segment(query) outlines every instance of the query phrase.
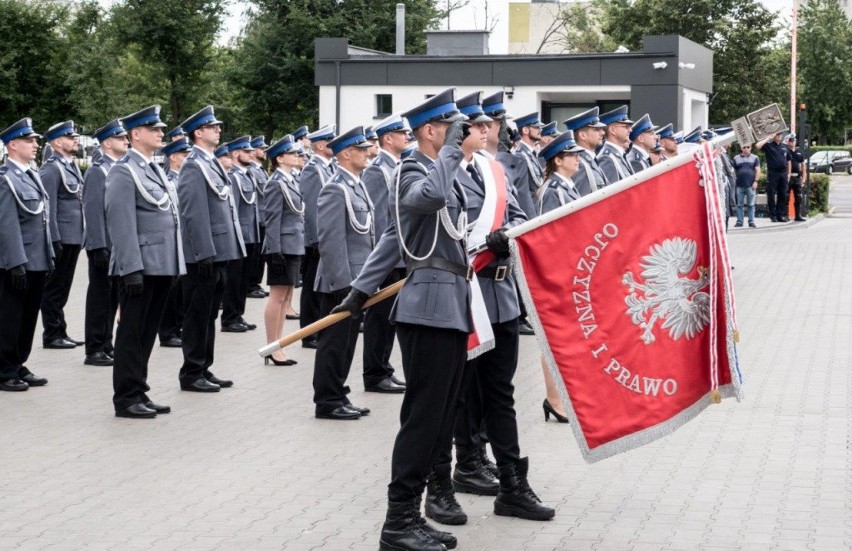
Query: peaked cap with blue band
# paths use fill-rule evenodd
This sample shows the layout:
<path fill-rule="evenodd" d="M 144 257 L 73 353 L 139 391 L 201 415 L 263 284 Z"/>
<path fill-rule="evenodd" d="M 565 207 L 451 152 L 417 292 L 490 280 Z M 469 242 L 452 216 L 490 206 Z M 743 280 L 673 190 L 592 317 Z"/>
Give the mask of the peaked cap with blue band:
<path fill-rule="evenodd" d="M 733 127 L 721 127 L 714 130 L 717 135 L 720 136 L 727 134 L 733 131 Z"/>
<path fill-rule="evenodd" d="M 565 126 L 569 130 L 575 131 L 583 127 L 604 128 L 606 125 L 600 122 L 598 106 L 578 114 L 564 121 Z"/>
<path fill-rule="evenodd" d="M 182 127 L 178 126 L 166 133 L 165 138 L 168 142 L 169 141 L 173 140 L 181 136 L 187 135 L 186 134 Z"/>
<path fill-rule="evenodd" d="M 682 143 L 683 143 L 684 139 L 683 138 L 683 131 L 678 131 L 680 132 L 675 133 L 672 137 L 678 145 Z"/>
<path fill-rule="evenodd" d="M 706 129 L 708 130 L 704 130 L 701 134 L 702 139 L 708 140 L 712 140 L 713 138 L 717 136 L 716 132 L 711 129 Z"/>
<path fill-rule="evenodd" d="M 107 138 L 126 136 L 127 132 L 119 119 L 112 119 L 101 127 L 94 131 L 93 136 L 99 143 L 103 143 Z"/>
<path fill-rule="evenodd" d="M 273 159 L 279 155 L 292 152 L 297 153 L 296 143 L 293 135 L 287 134 L 278 140 L 273 142 L 269 147 L 266 152 L 268 158 Z"/>
<path fill-rule="evenodd" d="M 700 139 L 702 139 L 702 132 L 703 134 L 702 126 L 699 126 L 695 128 L 690 132 L 683 137 L 683 141 L 687 143 L 699 143 Z"/>
<path fill-rule="evenodd" d="M 224 124 L 216 118 L 213 106 L 209 105 L 192 115 L 181 124 L 181 126 L 187 134 L 191 134 L 195 130 L 207 125 L 219 125 Z"/>
<path fill-rule="evenodd" d="M 543 126 L 541 133 L 541 136 L 557 136 L 559 133 L 557 127 L 557 121 L 551 121 Z"/>
<path fill-rule="evenodd" d="M 161 149 L 163 155 L 168 156 L 179 152 L 188 150 L 192 148 L 192 144 L 187 137 L 181 137 L 169 143 Z"/>
<path fill-rule="evenodd" d="M 328 145 L 331 148 L 333 155 L 337 155 L 345 149 L 349 147 L 366 148 L 372 147 L 373 144 L 367 140 L 362 126 L 356 126 L 347 132 L 330 141 Z"/>
<path fill-rule="evenodd" d="M 543 158 L 546 161 L 554 157 L 558 154 L 564 152 L 573 153 L 577 153 L 584 150 L 576 144 L 574 137 L 573 131 L 569 130 L 558 136 L 539 153 L 539 156 Z"/>
<path fill-rule="evenodd" d="M 633 124 L 628 138 L 633 142 L 640 134 L 647 132 L 654 132 L 654 126 L 650 118 L 649 114 L 645 114 Z"/>
<path fill-rule="evenodd" d="M 265 140 L 265 136 L 261 135 L 260 136 L 256 136 L 251 140 L 250 144 L 252 148 L 257 149 L 266 149 L 268 146 Z"/>
<path fill-rule="evenodd" d="M 657 129 L 656 133 L 659 139 L 665 139 L 667 138 L 674 139 L 673 123 L 670 123 L 666 125 Z"/>
<path fill-rule="evenodd" d="M 77 137 L 79 136 L 75 129 L 73 119 L 52 125 L 45 133 L 45 141 L 49 142 L 64 136 Z"/>
<path fill-rule="evenodd" d="M 486 115 L 481 105 L 480 100 L 482 92 L 475 92 L 457 100 L 456 103 L 457 107 L 462 114 L 466 115 L 471 123 L 490 122 L 493 120 Z"/>
<path fill-rule="evenodd" d="M 526 126 L 535 126 L 541 128 L 545 125 L 540 120 L 539 112 L 535 112 L 528 114 L 521 117 L 516 117 L 514 120 L 516 125 L 519 130 Z"/>
<path fill-rule="evenodd" d="M 501 118 L 507 115 L 504 100 L 504 91 L 499 91 L 482 99 L 482 108 L 486 115 L 492 118 Z"/>
<path fill-rule="evenodd" d="M 336 125 L 326 125 L 311 133 L 307 134 L 307 138 L 313 143 L 324 140 L 327 141 L 334 139 L 336 136 Z"/>
<path fill-rule="evenodd" d="M 600 122 L 606 125 L 617 123 L 635 124 L 629 117 L 627 105 L 623 105 L 599 116 Z"/>
<path fill-rule="evenodd" d="M 396 131 L 405 132 L 410 132 L 411 128 L 407 120 L 403 117 L 397 114 L 394 114 L 382 120 L 375 126 L 375 130 L 378 136 L 380 137 L 387 133 Z"/>
<path fill-rule="evenodd" d="M 459 111 L 454 100 L 454 94 L 455 88 L 450 88 L 435 95 L 424 102 L 401 115 L 407 118 L 412 129 L 415 129 L 430 122 L 437 121 L 451 123 L 468 119 L 467 117 Z"/>
<path fill-rule="evenodd" d="M 378 136 L 373 126 L 369 126 L 364 129 L 365 137 L 369 140 L 377 140 Z"/>
<path fill-rule="evenodd" d="M 0 133 L 0 139 L 6 144 L 15 139 L 39 138 L 43 137 L 34 131 L 31 118 L 23 118 L 10 126 Z"/>
<path fill-rule="evenodd" d="M 214 154 L 214 158 L 219 158 L 228 156 L 229 151 L 227 145 L 228 144 L 224 144 L 215 149 Z"/>
<path fill-rule="evenodd" d="M 294 140 L 299 140 L 303 138 L 308 135 L 309 131 L 309 127 L 305 125 L 300 127 L 291 134 Z"/>
<path fill-rule="evenodd" d="M 228 152 L 231 152 L 239 150 L 253 151 L 254 149 L 251 144 L 251 135 L 246 135 L 237 138 L 225 144 L 228 149 Z"/>
<path fill-rule="evenodd" d="M 124 127 L 128 132 L 135 128 L 145 126 L 151 126 L 155 128 L 163 128 L 167 126 L 160 120 L 160 105 L 152 105 L 132 114 L 126 116 L 120 119 Z"/>

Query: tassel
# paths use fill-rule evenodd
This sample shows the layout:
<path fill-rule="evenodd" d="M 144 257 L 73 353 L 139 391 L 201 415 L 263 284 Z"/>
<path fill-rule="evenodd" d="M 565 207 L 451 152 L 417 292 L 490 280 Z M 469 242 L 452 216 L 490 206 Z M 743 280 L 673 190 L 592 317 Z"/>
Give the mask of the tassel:
<path fill-rule="evenodd" d="M 740 339 L 740 334 L 738 329 L 733 331 L 733 340 L 735 343 L 739 343 Z"/>
<path fill-rule="evenodd" d="M 721 394 L 719 390 L 717 389 L 713 389 L 710 395 L 710 399 L 711 403 L 716 404 L 720 404 L 721 402 Z"/>

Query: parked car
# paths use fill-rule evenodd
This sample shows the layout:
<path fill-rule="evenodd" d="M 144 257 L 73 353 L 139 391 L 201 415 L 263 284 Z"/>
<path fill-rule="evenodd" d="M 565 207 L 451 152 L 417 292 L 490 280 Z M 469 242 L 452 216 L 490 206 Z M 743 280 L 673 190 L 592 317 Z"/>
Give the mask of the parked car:
<path fill-rule="evenodd" d="M 839 172 L 845 172 L 852 175 L 852 155 L 849 151 L 833 150 L 826 151 L 816 151 L 810 158 L 808 162 L 808 167 L 811 173 L 818 173 L 833 174 Z"/>

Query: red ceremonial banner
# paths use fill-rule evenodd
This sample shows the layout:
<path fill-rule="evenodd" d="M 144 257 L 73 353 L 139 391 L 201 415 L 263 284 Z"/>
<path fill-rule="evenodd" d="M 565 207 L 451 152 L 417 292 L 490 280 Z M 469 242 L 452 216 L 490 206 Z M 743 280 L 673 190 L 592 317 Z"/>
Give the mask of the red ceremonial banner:
<path fill-rule="evenodd" d="M 546 360 L 565 386 L 559 389 L 584 458 L 591 463 L 667 435 L 711 404 L 711 396 L 739 397 L 741 380 L 736 360 L 730 277 L 725 277 L 727 249 L 708 213 L 713 211 L 701 179 L 708 176 L 692 161 L 630 186 L 618 184 L 605 189 L 609 195 L 515 237 L 513 251 L 519 282 Z M 718 339 L 709 337 L 713 326 Z M 717 343 L 711 354 L 711 342 Z"/>

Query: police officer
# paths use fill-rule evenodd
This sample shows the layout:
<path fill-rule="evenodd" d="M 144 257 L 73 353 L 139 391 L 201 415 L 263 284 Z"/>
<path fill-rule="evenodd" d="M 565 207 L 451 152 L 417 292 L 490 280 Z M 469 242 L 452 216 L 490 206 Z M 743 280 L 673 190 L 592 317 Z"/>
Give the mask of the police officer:
<path fill-rule="evenodd" d="M 165 134 L 165 141 L 167 145 L 181 139 L 185 138 L 186 134 L 180 126 L 177 126 Z M 164 150 L 160 150 L 163 155 L 162 164 L 162 168 L 168 177 L 169 171 L 169 162 L 168 155 L 166 155 Z"/>
<path fill-rule="evenodd" d="M 519 182 L 516 188 L 519 203 L 528 217 L 531 218 L 535 216 L 535 203 L 533 198 L 543 182 L 543 172 L 537 156 L 539 143 L 543 126 L 538 111 L 515 119 L 520 139 L 516 152 L 522 161 L 518 169 L 519 173 L 526 177 L 526 185 Z"/>
<path fill-rule="evenodd" d="M 408 146 L 408 134 L 411 130 L 407 120 L 399 115 L 391 115 L 378 123 L 375 128 L 380 145 L 378 157 L 363 171 L 362 178 L 374 207 L 374 222 L 376 235 L 380 236 L 388 227 L 390 220 L 388 197 L 389 193 L 394 186 L 396 171 L 402 154 Z M 405 384 L 396 378 L 390 360 L 396 334 L 395 327 L 389 320 L 393 301 L 385 300 L 374 305 L 365 312 L 364 319 L 363 375 L 365 390 L 369 392 L 390 393 L 400 393 L 405 391 Z M 393 284 L 405 277 L 405 265 L 401 258 L 380 286 L 385 287 Z"/>
<path fill-rule="evenodd" d="M 635 174 L 650 167 L 652 164 L 650 155 L 656 144 L 656 136 L 653 125 L 648 114 L 645 114 L 632 125 L 629 136 L 632 145 L 626 155 L 626 159 L 630 164 Z"/>
<path fill-rule="evenodd" d="M 173 283 L 169 293 L 158 330 L 160 346 L 165 347 L 182 348 L 181 330 L 184 316 L 184 305 L 183 292 L 184 278 L 178 278 Z M 175 194 L 180 171 L 191 149 L 192 145 L 183 133 L 179 138 L 174 139 L 161 150 L 164 156 L 165 172 L 169 183 Z"/>
<path fill-rule="evenodd" d="M 703 142 L 702 133 L 703 135 L 703 128 L 700 124 L 688 133 L 684 132 L 682 139 L 678 145 L 678 153 L 693 151 L 699 147 L 699 144 Z"/>
<path fill-rule="evenodd" d="M 352 283 L 353 290 L 338 308 L 357 315 L 368 294 L 375 290 L 401 255 L 406 259 L 409 276 L 397 297 L 391 317 L 396 323 L 407 387 L 400 413 L 400 429 L 397 435 L 392 456 L 391 482 L 388 487 L 388 509 L 380 540 L 381 549 L 433 551 L 456 547 L 457 541 L 452 534 L 437 531 L 423 520 L 420 513 L 420 504 L 427 477 L 436 459 L 441 436 L 452 433 L 456 402 L 466 359 L 468 334 L 473 330 L 469 311 L 471 293 L 469 279 L 472 275 L 465 244 L 467 225 L 465 192 L 456 177 L 463 155 L 460 148 L 469 130 L 455 104 L 451 87 L 403 114 L 413 129 L 419 147 L 401 164 L 399 177 L 389 198 L 393 220 L 356 281 Z"/>
<path fill-rule="evenodd" d="M 259 198 L 258 217 L 260 235 L 258 246 L 254 248 L 253 255 L 248 257 L 248 261 L 251 265 L 251 270 L 249 282 L 249 289 L 247 294 L 248 298 L 264 298 L 270 294 L 261 287 L 264 270 L 264 262 L 260 253 L 260 249 L 265 235 L 265 225 L 263 211 L 263 199 L 266 181 L 268 177 L 263 165 L 266 158 L 267 146 L 264 135 L 252 137 L 251 145 L 253 149 L 251 162 L 248 166 L 248 174 L 253 181 Z"/>
<path fill-rule="evenodd" d="M 557 123 L 555 120 L 544 125 L 541 130 L 541 135 L 539 143 L 539 149 L 542 149 L 551 143 L 559 133 L 557 127 Z"/>
<path fill-rule="evenodd" d="M 558 136 L 548 147 L 542 149 L 540 155 L 546 164 L 546 180 L 539 196 L 539 213 L 542 214 L 564 205 L 581 197 L 572 178 L 579 169 L 579 154 L 582 150 L 575 142 L 572 131 L 566 131 Z"/>
<path fill-rule="evenodd" d="M 25 365 L 31 351 L 37 322 L 46 273 L 52 269 L 54 251 L 50 229 L 49 198 L 38 174 L 29 167 L 37 156 L 39 135 L 33 130 L 31 118 L 24 118 L 4 130 L 0 135 L 8 155 L 5 164 L 0 167 L 0 308 L 3 318 L 0 328 L 0 391 L 25 391 L 31 386 L 41 386 L 47 384 L 47 379 L 36 376 Z"/>
<path fill-rule="evenodd" d="M 109 277 L 109 267 L 112 245 L 107 229 L 104 197 L 106 177 L 112 166 L 127 153 L 128 145 L 127 132 L 118 119 L 113 119 L 95 131 L 94 136 L 100 144 L 101 155 L 86 172 L 82 193 L 84 219 L 86 227 L 85 243 L 88 259 L 88 274 L 89 280 L 86 298 L 85 325 L 85 355 L 84 364 L 98 366 L 113 366 L 113 329 L 118 301 L 117 286 L 111 284 Z"/>
<path fill-rule="evenodd" d="M 51 144 L 53 152 L 40 169 L 40 176 L 50 199 L 51 235 L 54 241 L 55 269 L 46 279 L 41 308 L 43 331 L 43 347 L 51 349 L 69 349 L 84 343 L 68 338 L 64 307 L 68 300 L 84 235 L 83 217 L 81 197 L 83 179 L 79 169 L 73 160 L 73 154 L 77 151 L 79 143 L 73 121 L 66 121 L 52 126 L 45 135 L 45 140 Z"/>
<path fill-rule="evenodd" d="M 121 319 L 116 331 L 115 358 L 113 369 L 114 405 L 116 417 L 139 418 L 152 418 L 170 412 L 170 407 L 153 402 L 146 393 L 151 389 L 147 384 L 148 359 L 154 344 L 161 315 L 174 278 L 185 272 L 177 197 L 160 165 L 153 161 L 153 155 L 162 145 L 164 123 L 159 119 L 160 105 L 154 105 L 123 118 L 122 122 L 127 131 L 131 146 L 127 155 L 113 165 L 106 179 L 105 205 L 107 229 L 113 244 L 109 273 L 116 278 Z"/>
<path fill-rule="evenodd" d="M 227 269 L 222 314 L 222 331 L 239 333 L 256 329 L 256 325 L 247 322 L 243 319 L 251 274 L 254 268 L 252 264 L 256 250 L 260 243 L 259 210 L 260 195 L 257 190 L 256 183 L 249 171 L 254 149 L 251 145 L 251 136 L 242 136 L 227 144 L 232 166 L 228 173 L 231 189 L 231 195 L 235 201 L 246 254 L 246 258 L 229 261 Z"/>
<path fill-rule="evenodd" d="M 220 388 L 234 386 L 232 381 L 218 378 L 209 370 L 214 361 L 215 321 L 223 294 L 228 263 L 243 258 L 245 253 L 241 229 L 226 172 L 213 156 L 221 133 L 221 121 L 217 120 L 212 106 L 207 106 L 191 116 L 181 125 L 194 145 L 180 173 L 177 186 L 182 224 L 183 242 L 187 257 L 186 292 L 186 308 L 182 333 L 184 362 L 180 371 L 179 378 L 182 390 L 197 392 L 218 392 Z"/>
<path fill-rule="evenodd" d="M 584 149 L 580 153 L 581 168 L 576 174 L 573 179 L 579 193 L 583 196 L 609 184 L 610 182 L 599 165 L 595 153 L 602 143 L 605 125 L 600 121 L 598 106 L 569 118 L 564 123 L 567 129 L 573 131 L 576 144 Z"/>
<path fill-rule="evenodd" d="M 661 160 L 672 158 L 677 155 L 677 141 L 673 129 L 673 125 L 670 123 L 657 129 L 656 133 L 658 141 L 662 147 L 661 155 Z"/>
<path fill-rule="evenodd" d="M 372 147 L 368 151 L 368 156 L 370 161 L 376 158 L 379 153 L 379 141 L 378 136 L 373 126 L 368 126 L 364 128 L 365 138 L 371 143 Z"/>
<path fill-rule="evenodd" d="M 320 316 L 326 315 L 347 296 L 352 281 L 356 278 L 375 244 L 374 208 L 360 174 L 369 165 L 369 149 L 374 146 L 365 137 L 363 127 L 358 126 L 330 141 L 327 145 L 337 160 L 337 171 L 323 187 L 318 198 L 318 245 L 320 257 L 314 289 L 320 295 Z M 352 405 L 346 396 L 348 389 L 344 386 L 353 358 L 358 335 L 359 317 L 354 316 L 320 331 L 313 377 L 315 412 L 317 418 L 340 420 L 352 420 L 368 414 L 370 410 Z"/>
<path fill-rule="evenodd" d="M 292 169 L 300 164 L 299 146 L 290 134 L 271 144 L 267 152 L 272 165 L 275 169 L 266 183 L 262 209 L 267 230 L 262 247 L 262 255 L 268 264 L 267 277 L 270 293 L 264 312 L 267 343 L 279 340 L 283 335 L 287 309 L 290 305 L 294 288 L 299 281 L 302 256 L 304 252 L 304 218 L 305 208 L 297 181 L 292 175 Z M 294 365 L 297 361 L 285 358 L 282 350 L 265 357 L 265 364 L 272 363 L 279 366 Z"/>
<path fill-rule="evenodd" d="M 629 137 L 631 126 L 634 122 L 628 117 L 628 107 L 624 105 L 600 115 L 600 122 L 606 125 L 605 132 L 605 140 L 598 153 L 596 159 L 608 182 L 617 182 L 633 174 L 633 170 L 625 155 L 630 143 Z"/>
<path fill-rule="evenodd" d="M 803 183 L 807 177 L 807 166 L 802 151 L 797 149 L 797 139 L 795 134 L 790 134 L 787 138 L 787 143 L 789 154 L 789 168 L 790 172 L 789 177 L 790 188 L 793 190 L 794 196 L 795 221 L 807 221 L 802 210 L 803 200 Z"/>
<path fill-rule="evenodd" d="M 313 291 L 319 260 L 318 237 L 317 201 L 321 189 L 334 173 L 333 155 L 327 143 L 335 137 L 335 126 L 325 126 L 306 136 L 310 141 L 314 154 L 302 170 L 299 179 L 299 184 L 305 206 L 305 252 L 303 260 L 303 286 L 300 298 L 300 326 L 304 328 L 320 318 L 320 305 L 319 296 Z M 317 348 L 317 338 L 307 338 L 302 341 L 302 346 L 308 348 Z"/>
<path fill-rule="evenodd" d="M 304 152 L 306 157 L 311 157 L 311 141 L 308 137 L 309 131 L 310 133 L 308 126 L 301 126 L 293 132 L 291 134 L 295 143 L 301 146 Z"/>

